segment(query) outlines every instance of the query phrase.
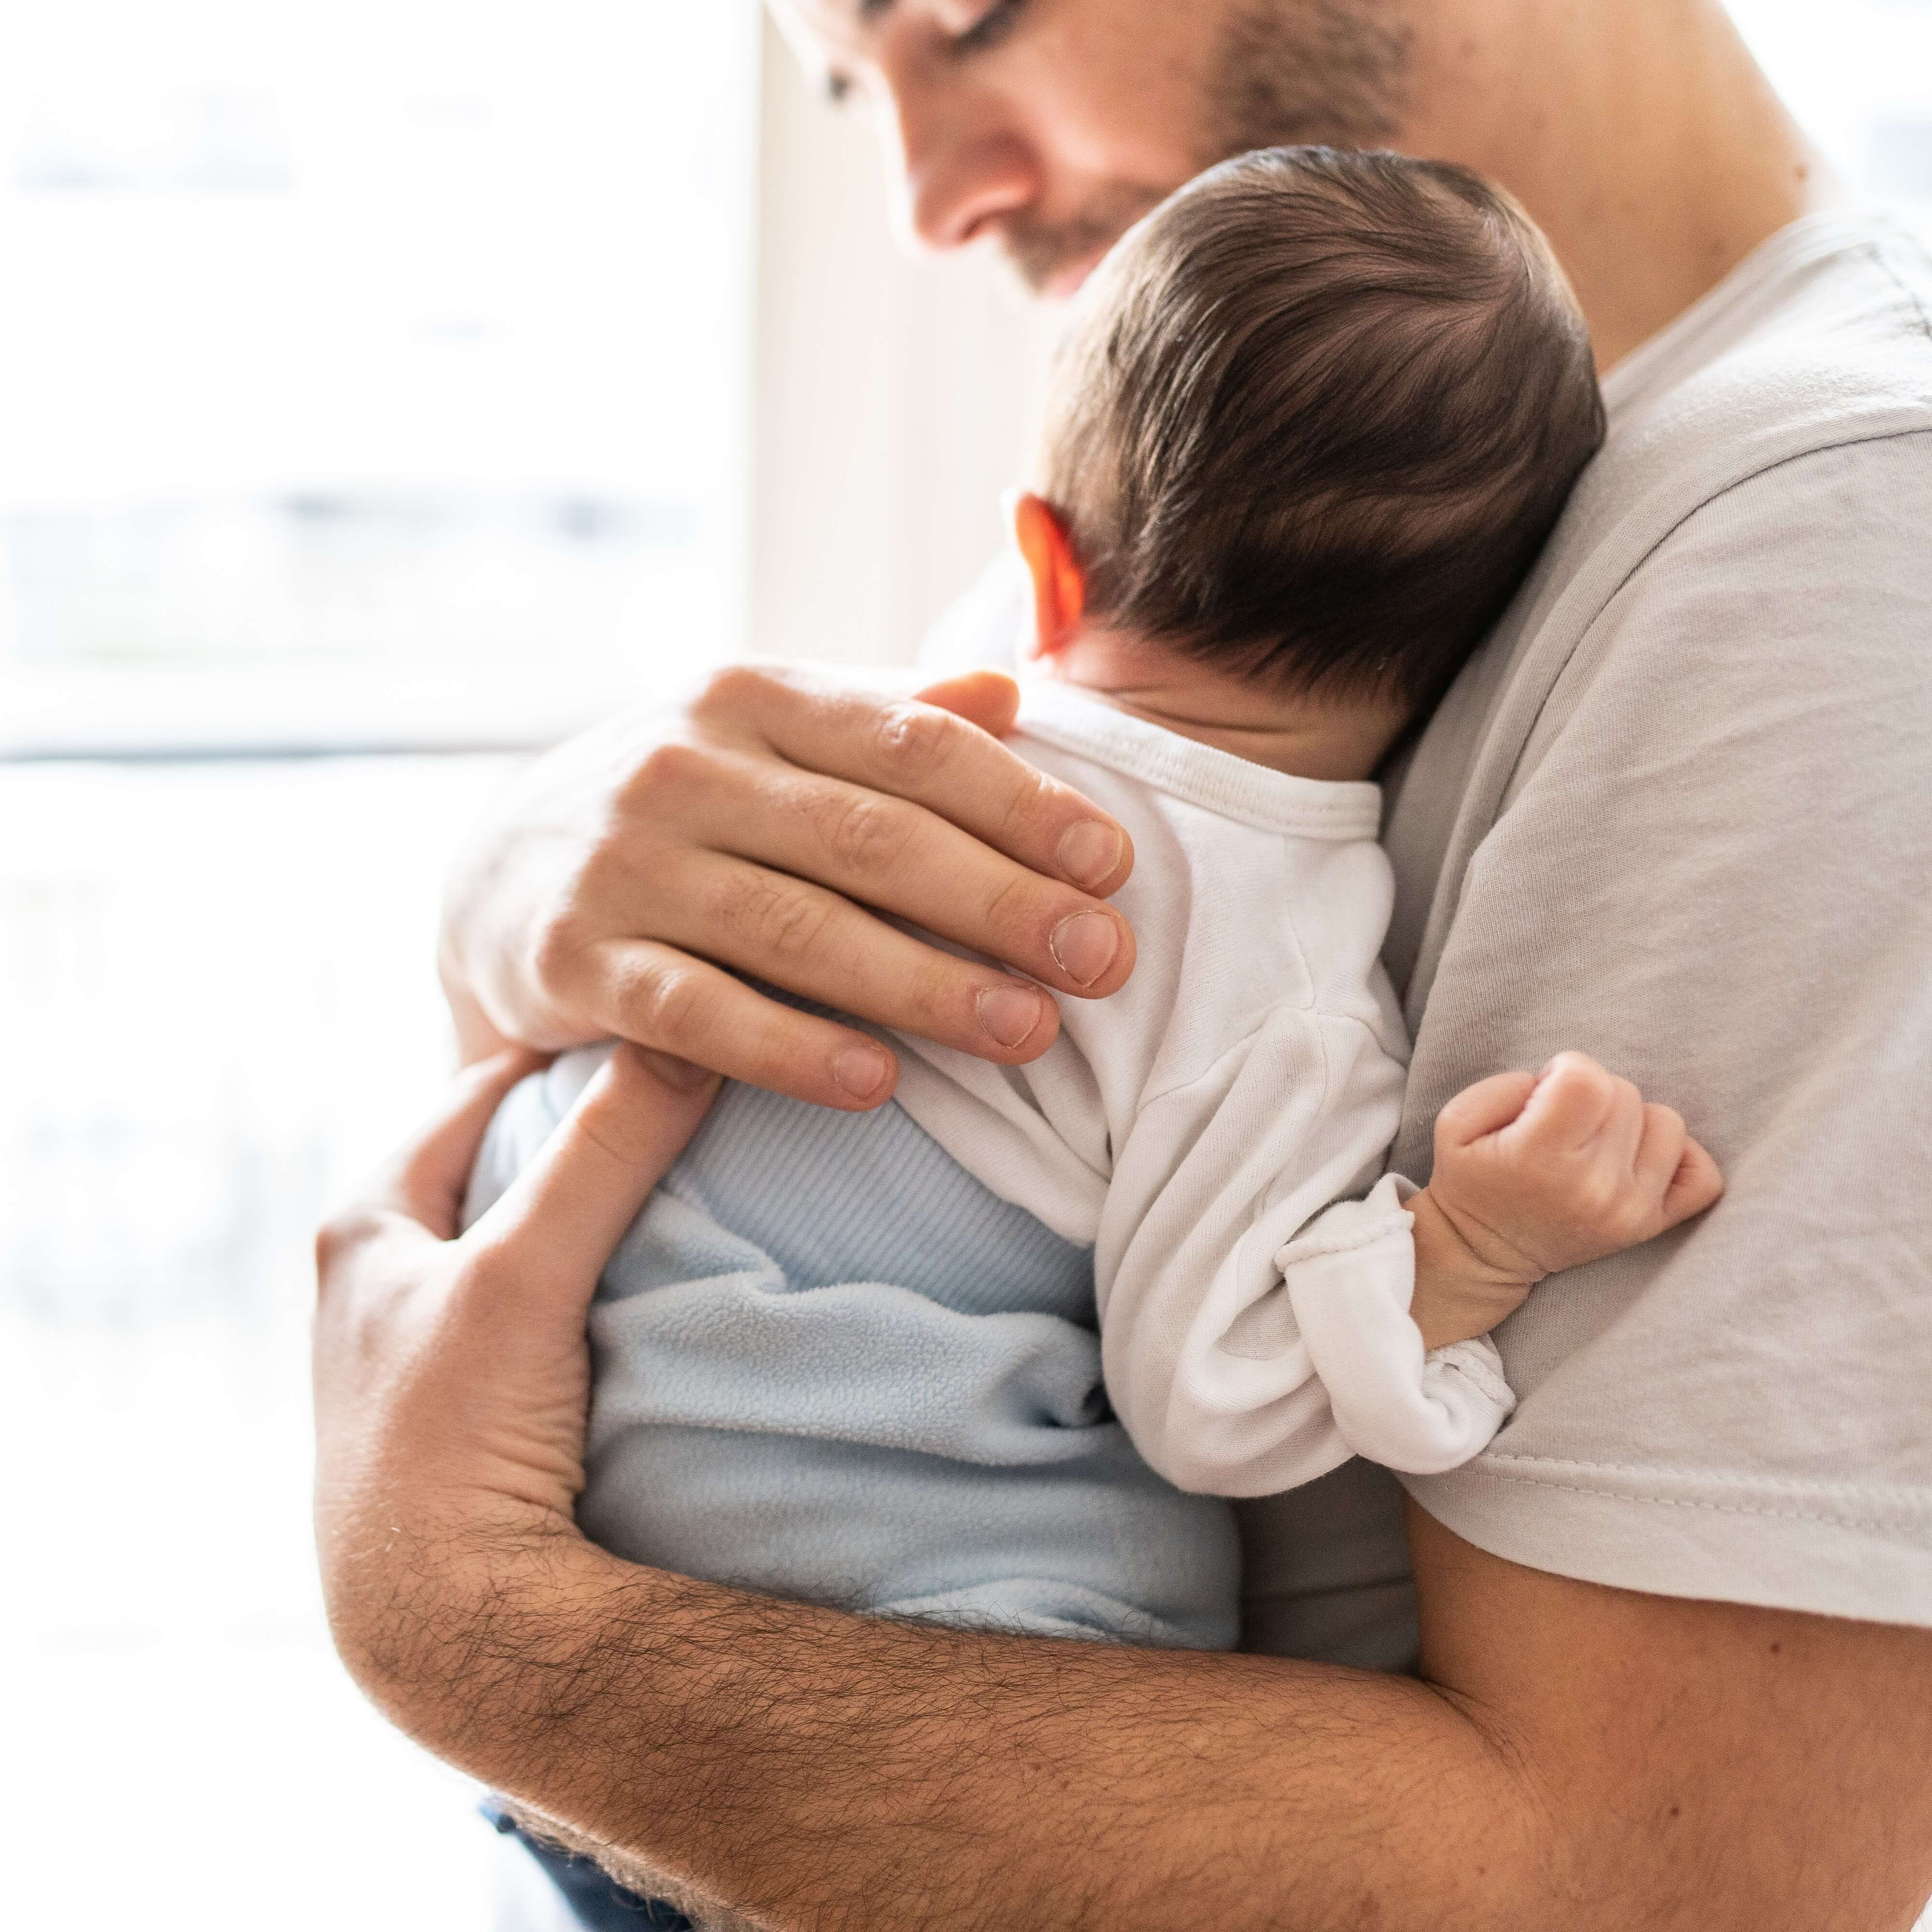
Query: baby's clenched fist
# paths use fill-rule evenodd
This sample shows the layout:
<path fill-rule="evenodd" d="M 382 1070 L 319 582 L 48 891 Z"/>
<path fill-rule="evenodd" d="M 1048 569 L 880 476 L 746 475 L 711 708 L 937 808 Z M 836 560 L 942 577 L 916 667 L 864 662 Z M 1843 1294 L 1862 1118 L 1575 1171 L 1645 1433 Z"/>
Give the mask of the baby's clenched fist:
<path fill-rule="evenodd" d="M 1646 1101 L 1637 1088 L 1581 1052 L 1564 1052 L 1537 1074 L 1517 1071 L 1496 1075 L 1466 1088 L 1443 1108 L 1436 1126 L 1434 1171 L 1430 1184 L 1408 1204 L 1416 1216 L 1418 1289 L 1412 1310 L 1430 1346 L 1481 1332 L 1513 1309 L 1543 1277 L 1648 1241 L 1712 1205 L 1724 1190 L 1717 1165 L 1672 1108 Z"/>

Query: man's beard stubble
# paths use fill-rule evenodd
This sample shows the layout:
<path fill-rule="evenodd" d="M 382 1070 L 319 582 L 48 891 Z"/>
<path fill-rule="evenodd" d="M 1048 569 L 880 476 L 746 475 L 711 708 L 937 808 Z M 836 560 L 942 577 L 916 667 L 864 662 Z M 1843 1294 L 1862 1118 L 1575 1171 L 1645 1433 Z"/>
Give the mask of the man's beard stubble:
<path fill-rule="evenodd" d="M 1165 198 L 1166 190 L 1121 183 L 1094 196 L 1077 216 L 1052 224 L 1022 217 L 1010 218 L 1003 229 L 999 244 L 1011 268 L 1036 295 L 1045 293 L 1051 280 L 1061 272 L 1104 252 L 1118 238 Z"/>
<path fill-rule="evenodd" d="M 1361 148 L 1382 146 L 1396 132 L 1406 107 L 1414 38 L 1409 0 L 1235 0 L 1220 35 L 1205 105 L 1210 139 L 1200 158 L 1201 167 L 1256 148 L 1290 144 Z"/>
<path fill-rule="evenodd" d="M 1368 148 L 1386 143 L 1398 129 L 1406 104 L 1414 38 L 1407 0 L 1230 0 L 1217 32 L 1200 98 L 1193 163 L 1196 171 L 1254 148 L 1289 144 Z M 1006 226 L 1000 245 L 1016 273 L 1037 293 L 1059 272 L 1100 253 L 1181 183 L 1157 187 L 1126 182 L 1108 188 L 1070 219 L 1055 223 L 1016 220 Z"/>

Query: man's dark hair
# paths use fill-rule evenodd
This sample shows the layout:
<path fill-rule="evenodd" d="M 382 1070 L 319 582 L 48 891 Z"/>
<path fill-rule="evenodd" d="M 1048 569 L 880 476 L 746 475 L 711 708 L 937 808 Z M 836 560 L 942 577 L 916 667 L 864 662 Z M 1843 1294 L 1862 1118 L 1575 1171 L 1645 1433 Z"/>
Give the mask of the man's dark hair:
<path fill-rule="evenodd" d="M 1517 589 L 1605 430 L 1586 325 L 1542 236 L 1510 197 L 1464 168 L 1390 155 L 1303 147 L 1263 149 L 1219 165 L 1176 194 L 1126 236 L 1096 274 L 1058 361 L 1040 488 L 1066 521 L 1095 622 L 1310 691 L 1390 694 L 1419 706 L 1432 704 Z"/>

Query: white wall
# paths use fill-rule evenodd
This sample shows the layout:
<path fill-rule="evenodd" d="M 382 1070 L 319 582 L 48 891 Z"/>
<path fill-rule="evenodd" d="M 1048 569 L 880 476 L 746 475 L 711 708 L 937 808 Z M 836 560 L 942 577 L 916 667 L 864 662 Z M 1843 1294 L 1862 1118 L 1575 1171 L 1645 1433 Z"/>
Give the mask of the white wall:
<path fill-rule="evenodd" d="M 875 139 L 864 112 L 836 112 L 808 86 L 794 57 L 766 21 L 763 60 L 752 530 L 752 648 L 758 654 L 886 663 L 906 660 L 926 626 L 977 573 L 1000 539 L 998 494 L 1022 475 L 1029 451 L 1048 326 L 986 262 L 912 260 L 891 239 Z"/>

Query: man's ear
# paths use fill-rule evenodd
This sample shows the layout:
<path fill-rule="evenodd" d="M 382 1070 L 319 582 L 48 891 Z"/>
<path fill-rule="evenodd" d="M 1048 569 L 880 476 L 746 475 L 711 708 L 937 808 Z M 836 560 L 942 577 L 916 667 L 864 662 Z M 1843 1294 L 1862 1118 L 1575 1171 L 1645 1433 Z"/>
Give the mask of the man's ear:
<path fill-rule="evenodd" d="M 1057 512 L 1036 494 L 1023 491 L 1012 497 L 1010 508 L 1015 539 L 1032 577 L 1035 613 L 1034 656 L 1051 656 L 1064 648 L 1076 634 L 1084 606 L 1084 580 L 1065 525 Z"/>

